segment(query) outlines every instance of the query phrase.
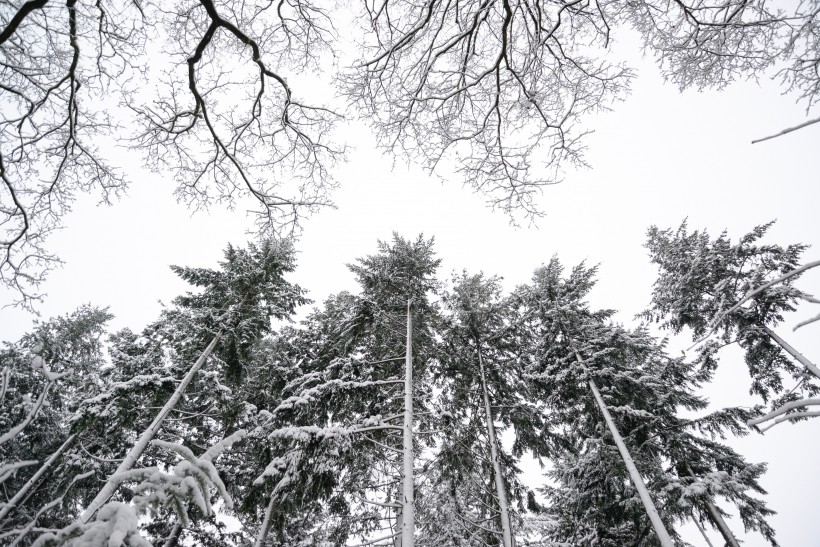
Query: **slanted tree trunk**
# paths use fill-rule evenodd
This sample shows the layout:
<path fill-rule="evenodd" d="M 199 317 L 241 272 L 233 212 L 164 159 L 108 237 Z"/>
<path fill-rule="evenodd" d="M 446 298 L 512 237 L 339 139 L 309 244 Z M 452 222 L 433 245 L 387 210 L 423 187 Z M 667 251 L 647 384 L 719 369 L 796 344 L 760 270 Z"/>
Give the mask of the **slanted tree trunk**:
<path fill-rule="evenodd" d="M 767 326 L 763 325 L 762 327 L 769 337 L 779 345 L 796 360 L 808 369 L 816 377 L 820 378 L 820 369 L 779 336 L 771 329 Z"/>
<path fill-rule="evenodd" d="M 732 533 L 717 507 L 711 501 L 707 499 L 705 503 L 708 515 L 715 526 L 724 538 L 728 547 L 740 547 L 739 543 Z M 685 466 L 689 475 L 693 478 L 697 478 L 687 462 Z"/>
<path fill-rule="evenodd" d="M 407 307 L 407 334 L 405 366 L 405 402 L 403 432 L 403 472 L 401 514 L 402 547 L 414 547 L 414 498 L 413 453 L 413 398 L 412 337 L 412 317 L 411 312 L 412 300 L 408 300 Z"/>
<path fill-rule="evenodd" d="M 600 410 L 628 471 L 633 484 L 637 491 L 660 543 L 664 547 L 673 547 L 674 544 L 661 519 L 652 499 L 638 470 L 600 394 L 594 381 L 590 379 L 588 384 Z M 576 358 L 581 361 L 580 357 L 576 352 Z"/>
<path fill-rule="evenodd" d="M 264 544 L 270 529 L 271 519 L 275 504 L 275 496 L 273 493 L 269 502 L 266 508 L 265 514 L 254 544 L 254 547 L 262 547 Z"/>
<path fill-rule="evenodd" d="M 695 525 L 698 529 L 709 547 L 714 547 L 713 543 L 712 543 L 703 527 L 697 519 L 692 514 L 692 519 Z"/>
<path fill-rule="evenodd" d="M 51 467 L 57 460 L 62 453 L 73 443 L 77 436 L 76 434 L 72 434 L 64 442 L 41 466 L 37 471 L 20 489 L 0 510 L 0 524 L 4 517 L 10 513 L 40 479 Z"/>
<path fill-rule="evenodd" d="M 220 330 L 215 336 L 183 378 L 172 395 L 163 407 L 157 414 L 149 427 L 145 429 L 135 444 L 122 461 L 113 475 L 109 476 L 102 488 L 79 518 L 82 523 L 87 523 L 97 511 L 111 496 L 120 484 L 116 476 L 132 469 L 160 428 L 167 415 L 174 409 L 184 394 L 188 386 L 213 352 L 224 332 Z"/>
<path fill-rule="evenodd" d="M 505 487 L 503 481 L 497 447 L 497 440 L 486 381 L 486 377 L 483 362 L 479 340 L 475 336 L 478 357 L 480 378 L 485 410 L 487 432 L 489 440 L 491 456 L 491 461 L 493 469 L 496 492 L 500 512 L 503 546 L 506 547 L 513 547 L 513 543 L 510 518 L 509 513 L 509 507 Z"/>

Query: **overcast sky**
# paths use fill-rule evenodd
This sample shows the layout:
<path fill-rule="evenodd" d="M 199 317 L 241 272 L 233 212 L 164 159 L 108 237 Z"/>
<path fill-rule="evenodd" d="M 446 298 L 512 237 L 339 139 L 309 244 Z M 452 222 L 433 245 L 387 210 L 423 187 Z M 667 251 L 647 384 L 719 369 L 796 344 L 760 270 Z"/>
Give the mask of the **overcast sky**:
<path fill-rule="evenodd" d="M 655 273 L 642 246 L 648 226 L 675 227 L 687 216 L 691 228 L 707 228 L 714 236 L 725 228 L 735 240 L 758 224 L 777 218 L 767 240 L 783 244 L 799 242 L 815 245 L 805 253 L 805 261 L 820 259 L 820 124 L 755 146 L 750 141 L 806 120 L 804 109 L 769 81 L 739 83 L 719 92 L 683 92 L 664 84 L 653 65 L 630 51 L 631 63 L 640 70 L 630 97 L 610 112 L 585 120 L 594 133 L 587 138 L 589 170 L 567 172 L 564 183 L 546 189 L 541 200 L 547 214 L 536 226 L 512 227 L 506 217 L 485 208 L 481 199 L 455 181 L 443 182 L 411 165 L 380 155 L 366 126 L 353 123 L 345 133 L 355 150 L 335 172 L 342 186 L 335 196 L 337 209 L 324 211 L 308 220 L 298 246 L 299 266 L 292 279 L 308 289 L 313 300 L 320 301 L 332 293 L 356 287 L 344 264 L 375 251 L 377 239 L 388 240 L 393 230 L 408 238 L 421 233 L 435 237 L 444 275 L 461 268 L 504 276 L 508 289 L 528 280 L 534 268 L 556 255 L 569 267 L 582 260 L 600 264 L 599 282 L 591 297 L 592 306 L 618 309 L 617 320 L 632 325 L 634 316 L 647 305 Z M 42 288 L 49 296 L 39 308 L 43 317 L 68 313 L 84 302 L 109 307 L 116 317 L 111 327 L 139 329 L 158 315 L 158 300 L 168 301 L 186 287 L 168 270 L 168 264 L 214 266 L 227 242 L 243 245 L 249 222 L 241 210 L 192 214 L 172 199 L 173 180 L 140 171 L 138 157 L 123 150 L 118 161 L 130 171 L 133 183 L 128 196 L 112 207 L 98 207 L 93 198 L 82 198 L 66 221 L 66 229 L 51 238 L 51 248 L 65 260 L 65 267 L 53 273 Z M 779 513 L 771 520 L 783 547 L 817 547 L 820 543 L 820 522 L 818 518 L 820 419 L 795 425 L 780 424 L 768 433 L 730 442 L 751 461 L 769 461 L 769 470 L 762 480 L 770 507 Z M 708 393 L 716 406 L 755 403 L 747 394 L 749 381 L 739 353 L 724 353 L 718 377 Z M 791 332 L 792 325 L 820 311 L 806 305 L 777 330 L 814 362 L 820 360 L 820 324 Z M 31 327 L 32 316 L 17 309 L 0 310 L 0 340 L 14 340 Z M 820 294 L 820 271 L 809 272 L 797 285 L 808 293 Z M 748 547 L 767 545 L 757 534 L 743 536 L 741 523 L 733 519 L 732 526 Z M 685 534 L 694 545 L 706 545 L 695 530 L 686 529 Z M 673 347 L 682 347 L 686 341 L 673 341 Z"/>

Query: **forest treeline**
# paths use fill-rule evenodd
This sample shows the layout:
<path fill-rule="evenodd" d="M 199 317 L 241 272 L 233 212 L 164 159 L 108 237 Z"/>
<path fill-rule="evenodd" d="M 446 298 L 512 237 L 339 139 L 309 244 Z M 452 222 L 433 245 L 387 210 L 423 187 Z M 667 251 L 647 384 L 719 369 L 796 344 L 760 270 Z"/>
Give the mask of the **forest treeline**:
<path fill-rule="evenodd" d="M 328 297 L 297 324 L 289 319 L 309 301 L 303 288 L 293 282 L 294 250 L 290 243 L 270 240 L 243 248 L 228 246 L 218 269 L 172 267 L 193 289 L 167 305 L 155 322 L 138 331 L 108 332 L 109 310 L 91 306 L 37 324 L 30 333 L 0 349 L 0 542 L 4 545 L 172 546 L 176 545 L 379 546 L 625 546 L 685 545 L 677 530 L 685 522 L 717 530 L 729 546 L 738 544 L 724 516 L 736 514 L 743 526 L 777 545 L 760 481 L 766 463 L 749 461 L 726 444 L 726 437 L 814 416 L 820 377 L 817 367 L 773 330 L 801 302 L 818 303 L 793 285 L 800 274 L 817 263 L 800 263 L 805 246 L 761 244 L 769 223 L 736 240 L 689 229 L 685 221 L 678 229 L 649 229 L 646 247 L 659 272 L 650 303 L 636 328 L 615 323 L 613 310 L 592 309 L 586 300 L 595 283 L 596 268 L 583 263 L 569 267 L 555 257 L 535 269 L 530 282 L 505 292 L 498 276 L 462 272 L 442 279 L 433 239 L 395 237 L 349 265 L 360 288 Z M 733 343 L 743 348 L 757 407 L 710 410 L 702 391 L 720 364 L 719 349 Z M 652 322 L 674 334 L 690 334 L 699 343 L 686 355 L 669 355 L 665 341 L 649 333 Z M 524 476 L 519 466 L 533 459 L 542 465 L 543 477 Z"/>

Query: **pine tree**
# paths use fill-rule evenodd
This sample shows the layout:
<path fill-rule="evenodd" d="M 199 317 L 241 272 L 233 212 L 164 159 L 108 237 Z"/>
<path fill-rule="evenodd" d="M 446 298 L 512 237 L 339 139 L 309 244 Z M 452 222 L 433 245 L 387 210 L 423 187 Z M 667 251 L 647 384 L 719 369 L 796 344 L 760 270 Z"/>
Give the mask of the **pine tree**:
<path fill-rule="evenodd" d="M 800 257 L 807 246 L 798 243 L 786 246 L 759 243 L 773 222 L 759 226 L 733 244 L 725 231 L 713 240 L 706 231 L 689 232 L 685 220 L 677 230 L 649 228 L 646 247 L 659 270 L 650 307 L 643 315 L 677 334 L 689 327 L 694 339 L 704 342 L 713 333 L 718 341 L 710 340 L 700 347 L 702 374 L 709 378 L 717 364 L 715 354 L 720 347 L 736 343 L 744 350 L 746 363 L 752 380 L 750 391 L 766 401 L 773 398 L 772 406 L 775 410 L 766 419 L 791 412 L 779 420 L 799 419 L 818 413 L 805 411 L 790 413 L 813 404 L 820 404 L 814 397 L 820 390 L 820 369 L 793 348 L 772 329 L 783 321 L 783 314 L 795 310 L 800 300 L 810 298 L 792 285 L 798 276 L 793 276 L 763 290 L 756 290 L 772 281 L 798 269 Z M 787 391 L 784 381 L 789 375 L 796 383 L 795 388 Z"/>
<path fill-rule="evenodd" d="M 343 542 L 348 537 L 391 539 L 411 534 L 413 519 L 409 517 L 409 496 L 402 496 L 403 454 L 412 455 L 411 464 L 419 453 L 406 451 L 399 442 L 407 428 L 399 424 L 408 409 L 405 384 L 408 345 L 412 348 L 412 374 L 421 380 L 428 374 L 427 363 L 435 357 L 433 329 L 437 314 L 428 297 L 438 288 L 434 275 L 439 261 L 433 256 L 433 240 L 405 240 L 395 235 L 391 244 L 379 242 L 378 252 L 350 266 L 362 289 L 359 295 L 341 294 L 326 301 L 325 308 L 312 314 L 303 325 L 303 332 L 289 338 L 289 360 L 299 372 L 286 384 L 277 407 L 266 410 L 264 423 L 254 435 L 263 431 L 275 452 L 259 479 L 269 491 L 261 537 L 267 536 L 267 526 L 281 538 L 287 523 L 287 508 L 306 507 L 316 515 L 324 515 L 323 524 L 310 532 L 314 540 L 333 529 L 336 541 Z M 428 383 L 415 381 L 411 389 L 413 406 L 422 411 L 412 431 L 412 441 L 428 442 L 417 430 L 426 428 L 432 421 L 424 411 L 431 400 Z M 411 304 L 412 334 L 408 342 L 408 300 Z M 302 484 L 315 486 L 299 489 Z M 279 516 L 278 524 L 270 519 Z"/>
<path fill-rule="evenodd" d="M 189 362 L 195 354 L 192 348 L 204 346 L 195 362 L 190 366 L 172 394 L 147 428 L 143 430 L 114 473 L 108 476 L 103 487 L 82 513 L 79 521 L 86 525 L 123 482 L 186 393 L 188 386 L 213 354 L 224 364 L 227 379 L 241 377 L 241 361 L 257 338 L 270 330 L 270 318 L 286 319 L 298 305 L 305 302 L 301 289 L 285 280 L 283 276 L 294 268 L 292 248 L 287 244 L 270 241 L 257 245 L 250 244 L 246 251 L 228 246 L 220 270 L 173 267 L 175 272 L 193 285 L 204 288 L 202 292 L 179 297 L 174 301 L 175 307 L 166 311 L 156 327 L 172 346 L 177 359 Z M 206 374 L 213 378 L 220 384 L 218 376 Z"/>
<path fill-rule="evenodd" d="M 79 453 L 77 433 L 72 430 L 71 417 L 88 394 L 96 393 L 104 382 L 104 355 L 103 342 L 106 324 L 112 317 L 106 309 L 83 306 L 73 313 L 36 324 L 32 331 L 0 351 L 0 361 L 4 370 L 0 410 L 0 431 L 4 441 L 0 446 L 0 478 L 6 498 L 0 508 L 0 539 L 3 543 L 26 542 L 30 528 L 45 523 L 52 526 L 65 525 L 75 517 L 70 507 L 82 500 L 91 483 L 88 474 L 72 466 L 70 462 L 88 460 Z"/>
<path fill-rule="evenodd" d="M 706 408 L 706 401 L 694 393 L 699 385 L 694 365 L 667 356 L 663 347 L 642 328 L 630 331 L 610 322 L 611 311 L 591 311 L 583 300 L 593 285 L 595 269 L 578 266 L 564 280 L 560 263 L 555 259 L 535 273 L 532 285 L 517 289 L 529 326 L 533 357 L 528 375 L 544 395 L 552 426 L 565 435 L 566 448 L 556 460 L 552 477 L 559 485 L 545 488 L 559 523 L 553 537 L 576 544 L 655 544 L 644 502 L 638 503 L 639 481 L 644 482 L 668 530 L 673 522 L 691 518 L 693 506 L 700 518 L 715 508 L 715 496 L 723 496 L 737 505 L 747 528 L 756 529 L 773 542 L 771 530 L 764 518 L 772 512 L 747 492 L 762 490 L 757 482 L 765 467 L 748 464 L 737 454 L 713 439 L 728 432 L 742 433 L 748 412 L 733 409 L 689 421 L 678 417 L 679 408 L 696 411 Z M 640 474 L 627 481 L 625 450 Z M 622 446 L 612 446 L 615 435 L 623 436 Z M 718 513 L 709 517 L 717 521 Z"/>
<path fill-rule="evenodd" d="M 522 380 L 519 354 L 516 311 L 502 295 L 499 278 L 463 274 L 454 278 L 452 290 L 443 296 L 445 320 L 441 335 L 444 346 L 437 375 L 442 392 L 440 405 L 445 409 L 447 420 L 442 425 L 447 431 L 447 439 L 442 440 L 439 454 L 441 487 L 448 488 L 447 481 L 459 485 L 461 499 L 450 505 L 459 509 L 450 519 L 460 519 L 459 526 L 466 529 L 475 528 L 478 521 L 484 529 L 495 531 L 504 546 L 512 545 L 516 536 L 514 525 L 518 519 L 513 502 L 521 507 L 527 494 L 516 479 L 518 458 L 526 451 L 542 459 L 549 454 L 549 439 L 545 438 L 542 412 Z M 512 454 L 505 453 L 500 441 L 500 434 L 509 430 L 513 438 Z"/>

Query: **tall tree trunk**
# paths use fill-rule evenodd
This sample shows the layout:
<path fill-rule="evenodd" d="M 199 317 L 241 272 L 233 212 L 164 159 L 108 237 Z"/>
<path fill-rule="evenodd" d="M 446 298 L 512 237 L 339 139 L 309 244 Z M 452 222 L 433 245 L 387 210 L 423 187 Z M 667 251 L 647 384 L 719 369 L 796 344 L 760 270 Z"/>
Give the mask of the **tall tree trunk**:
<path fill-rule="evenodd" d="M 494 423 L 486 382 L 486 378 L 479 340 L 475 336 L 479 365 L 480 378 L 483 396 L 485 411 L 487 431 L 489 439 L 491 457 L 491 461 L 493 468 L 496 492 L 500 512 L 503 544 L 504 547 L 513 547 L 513 543 L 508 502 L 503 480 L 498 454 L 496 433 Z"/>
<path fill-rule="evenodd" d="M 402 495 L 402 547 L 414 547 L 414 506 L 413 447 L 413 396 L 412 392 L 413 384 L 412 351 L 412 318 L 411 311 L 412 299 L 407 302 L 407 333 L 405 367 L 405 400 L 403 438 L 403 472 Z"/>
<path fill-rule="evenodd" d="M 711 501 L 707 500 L 706 502 L 707 512 L 718 530 L 719 530 L 725 541 L 727 546 L 732 547 L 740 547 L 739 543 L 729 528 L 723 517 L 715 505 Z"/>
<path fill-rule="evenodd" d="M 31 489 L 39 480 L 51 467 L 56 462 L 59 457 L 73 442 L 78 435 L 72 433 L 56 451 L 52 453 L 36 472 L 20 489 L 0 510 L 0 521 L 14 509 L 21 501 Z"/>
<path fill-rule="evenodd" d="M 270 529 L 272 515 L 275 504 L 275 496 L 272 492 L 271 498 L 266 508 L 265 514 L 254 544 L 254 547 L 262 547 L 264 544 Z"/>
<path fill-rule="evenodd" d="M 403 522 L 402 511 L 402 507 L 396 507 L 395 510 L 395 517 L 396 515 L 395 525 L 393 531 L 394 534 L 393 539 L 393 547 L 402 547 Z M 399 488 L 400 492 L 402 490 Z"/>
<path fill-rule="evenodd" d="M 763 325 L 762 327 L 765 332 L 779 345 L 796 360 L 806 367 L 812 374 L 819 378 L 820 378 L 820 369 L 779 336 L 767 326 Z"/>
<path fill-rule="evenodd" d="M 105 484 L 80 517 L 81 523 L 87 523 L 96 512 L 111 496 L 119 485 L 119 481 L 112 477 L 132 469 L 160 428 L 165 418 L 175 407 L 184 394 L 188 386 L 214 350 L 224 331 L 220 330 L 213 338 L 209 344 L 183 378 L 172 395 L 163 407 L 157 414 L 149 427 L 145 429 L 135 444 L 122 461 L 113 475 L 109 476 Z"/>
<path fill-rule="evenodd" d="M 588 383 L 605 421 L 626 466 L 632 481 L 637 491 L 660 543 L 664 547 L 673 547 L 674 544 L 661 519 L 642 478 L 609 412 L 607 407 L 600 394 L 594 381 L 590 379 Z M 576 352 L 576 358 L 581 361 L 580 357 Z"/>
<path fill-rule="evenodd" d="M 692 519 L 695 525 L 698 529 L 707 543 L 708 547 L 714 547 L 713 543 L 711 541 L 706 533 L 704 529 L 695 517 L 693 515 Z"/>
<path fill-rule="evenodd" d="M 705 502 L 707 512 L 712 522 L 724 538 L 727 546 L 732 547 L 740 547 L 740 544 L 734 536 L 717 507 L 708 499 Z M 687 462 L 686 467 L 688 473 L 692 478 L 696 478 L 696 476 Z"/>

